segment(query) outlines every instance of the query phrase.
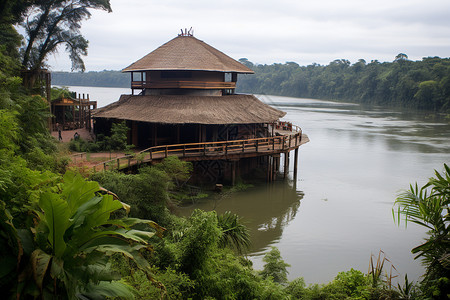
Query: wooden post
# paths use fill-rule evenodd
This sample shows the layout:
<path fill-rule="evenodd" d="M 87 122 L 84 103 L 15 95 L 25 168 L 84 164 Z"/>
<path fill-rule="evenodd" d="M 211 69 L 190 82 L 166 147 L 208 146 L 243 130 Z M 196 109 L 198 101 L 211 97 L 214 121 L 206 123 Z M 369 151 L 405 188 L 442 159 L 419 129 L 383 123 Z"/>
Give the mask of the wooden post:
<path fill-rule="evenodd" d="M 186 155 L 186 146 L 184 143 L 183 148 L 183 157 L 187 156 Z"/>
<path fill-rule="evenodd" d="M 273 157 L 272 160 L 272 181 L 275 181 L 276 180 L 277 170 L 276 166 L 278 159 L 277 157 Z"/>
<path fill-rule="evenodd" d="M 298 163 L 298 153 L 299 149 L 297 148 L 296 147 L 294 154 L 294 181 L 298 180 L 297 179 Z"/>
<path fill-rule="evenodd" d="M 165 149 L 165 158 L 169 157 L 168 156 L 168 146 L 166 146 Z"/>
<path fill-rule="evenodd" d="M 236 185 L 235 184 L 236 174 L 236 161 L 232 161 L 232 186 Z"/>
<path fill-rule="evenodd" d="M 134 75 L 133 77 L 134 72 L 130 72 L 131 76 L 131 83 L 132 95 L 134 95 L 133 81 L 134 77 Z"/>
<path fill-rule="evenodd" d="M 289 165 L 289 151 L 285 152 L 284 153 L 284 171 L 283 178 L 285 179 L 287 176 Z"/>
<path fill-rule="evenodd" d="M 152 149 L 150 149 L 149 153 L 150 151 L 150 160 L 152 161 L 153 160 L 152 153 Z"/>

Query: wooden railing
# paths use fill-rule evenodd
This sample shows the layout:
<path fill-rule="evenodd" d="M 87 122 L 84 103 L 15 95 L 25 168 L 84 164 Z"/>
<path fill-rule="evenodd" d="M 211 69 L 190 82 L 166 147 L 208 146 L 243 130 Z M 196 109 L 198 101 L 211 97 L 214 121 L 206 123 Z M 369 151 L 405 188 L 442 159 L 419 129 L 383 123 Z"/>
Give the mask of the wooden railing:
<path fill-rule="evenodd" d="M 159 161 L 172 155 L 187 159 L 191 158 L 206 159 L 211 159 L 214 157 L 227 157 L 233 155 L 241 156 L 242 155 L 248 155 L 252 153 L 278 153 L 292 150 L 300 146 L 302 135 L 301 129 L 297 127 L 295 131 L 286 135 L 239 140 L 213 142 L 195 143 L 154 146 L 139 152 L 132 155 L 128 155 L 103 162 L 94 166 L 94 171 L 128 168 L 133 165 L 155 161 Z"/>
<path fill-rule="evenodd" d="M 157 88 L 172 88 L 176 89 L 181 88 L 210 89 L 236 89 L 236 82 L 220 82 L 198 81 L 131 81 L 131 89 Z"/>

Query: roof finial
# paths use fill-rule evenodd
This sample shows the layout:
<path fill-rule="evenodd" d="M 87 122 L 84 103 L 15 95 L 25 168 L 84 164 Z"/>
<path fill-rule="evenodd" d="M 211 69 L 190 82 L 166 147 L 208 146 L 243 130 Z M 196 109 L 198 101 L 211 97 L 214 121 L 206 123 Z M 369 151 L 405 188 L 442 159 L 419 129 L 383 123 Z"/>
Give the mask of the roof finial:
<path fill-rule="evenodd" d="M 181 29 L 181 34 L 177 35 L 180 36 L 193 36 L 193 28 L 191 27 L 188 31 L 186 27 L 183 31 L 183 29 Z"/>

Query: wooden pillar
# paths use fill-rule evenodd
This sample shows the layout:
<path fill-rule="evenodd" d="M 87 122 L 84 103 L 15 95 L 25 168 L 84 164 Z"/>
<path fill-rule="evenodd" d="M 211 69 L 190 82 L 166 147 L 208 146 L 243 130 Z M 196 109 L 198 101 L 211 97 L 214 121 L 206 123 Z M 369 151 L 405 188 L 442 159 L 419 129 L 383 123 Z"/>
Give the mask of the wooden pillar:
<path fill-rule="evenodd" d="M 231 175 L 232 186 L 236 185 L 235 184 L 236 176 L 236 161 L 232 161 L 232 175 L 231 173 L 232 177 Z"/>
<path fill-rule="evenodd" d="M 131 121 L 131 144 L 132 144 L 137 147 L 139 142 L 138 137 L 138 125 L 136 121 Z"/>
<path fill-rule="evenodd" d="M 130 72 L 131 76 L 131 83 L 132 95 L 134 95 L 133 81 L 134 77 L 134 75 L 133 77 L 134 72 Z"/>
<path fill-rule="evenodd" d="M 276 167 L 279 158 L 277 157 L 273 157 L 272 162 L 272 181 L 275 181 L 276 180 L 277 170 L 277 165 Z"/>
<path fill-rule="evenodd" d="M 62 108 L 63 115 L 62 119 L 63 119 L 62 129 L 64 129 L 65 121 L 65 114 L 66 106 L 63 105 Z"/>
<path fill-rule="evenodd" d="M 157 127 L 156 129 L 157 124 L 153 123 L 152 126 L 152 132 L 153 142 L 153 146 L 156 146 L 157 144 Z"/>
<path fill-rule="evenodd" d="M 287 177 L 289 166 L 289 151 L 286 151 L 284 154 L 284 173 L 283 178 L 285 179 Z"/>
<path fill-rule="evenodd" d="M 271 155 L 267 156 L 267 182 L 270 182 L 271 180 L 270 181 L 271 177 L 271 162 L 270 160 L 271 156 L 269 156 Z"/>
<path fill-rule="evenodd" d="M 298 146 L 295 150 L 294 155 L 294 181 L 298 180 L 297 179 L 298 163 L 298 153 L 299 149 Z"/>

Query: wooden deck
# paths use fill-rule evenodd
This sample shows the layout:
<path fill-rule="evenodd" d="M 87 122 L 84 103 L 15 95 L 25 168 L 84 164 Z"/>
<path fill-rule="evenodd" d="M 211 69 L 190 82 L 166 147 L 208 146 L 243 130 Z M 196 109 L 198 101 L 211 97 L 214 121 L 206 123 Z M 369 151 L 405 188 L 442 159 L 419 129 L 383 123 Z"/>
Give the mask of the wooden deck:
<path fill-rule="evenodd" d="M 303 134 L 299 128 L 295 128 L 293 132 L 289 131 L 277 130 L 277 136 L 262 138 L 227 141 L 168 145 L 152 147 L 131 155 L 127 155 L 103 162 L 93 167 L 95 172 L 114 169 L 118 170 L 127 169 L 136 165 L 148 163 L 157 163 L 169 156 L 176 156 L 185 161 L 219 160 L 224 159 L 234 160 L 244 158 L 285 153 L 295 149 L 309 141 L 308 135 Z"/>

